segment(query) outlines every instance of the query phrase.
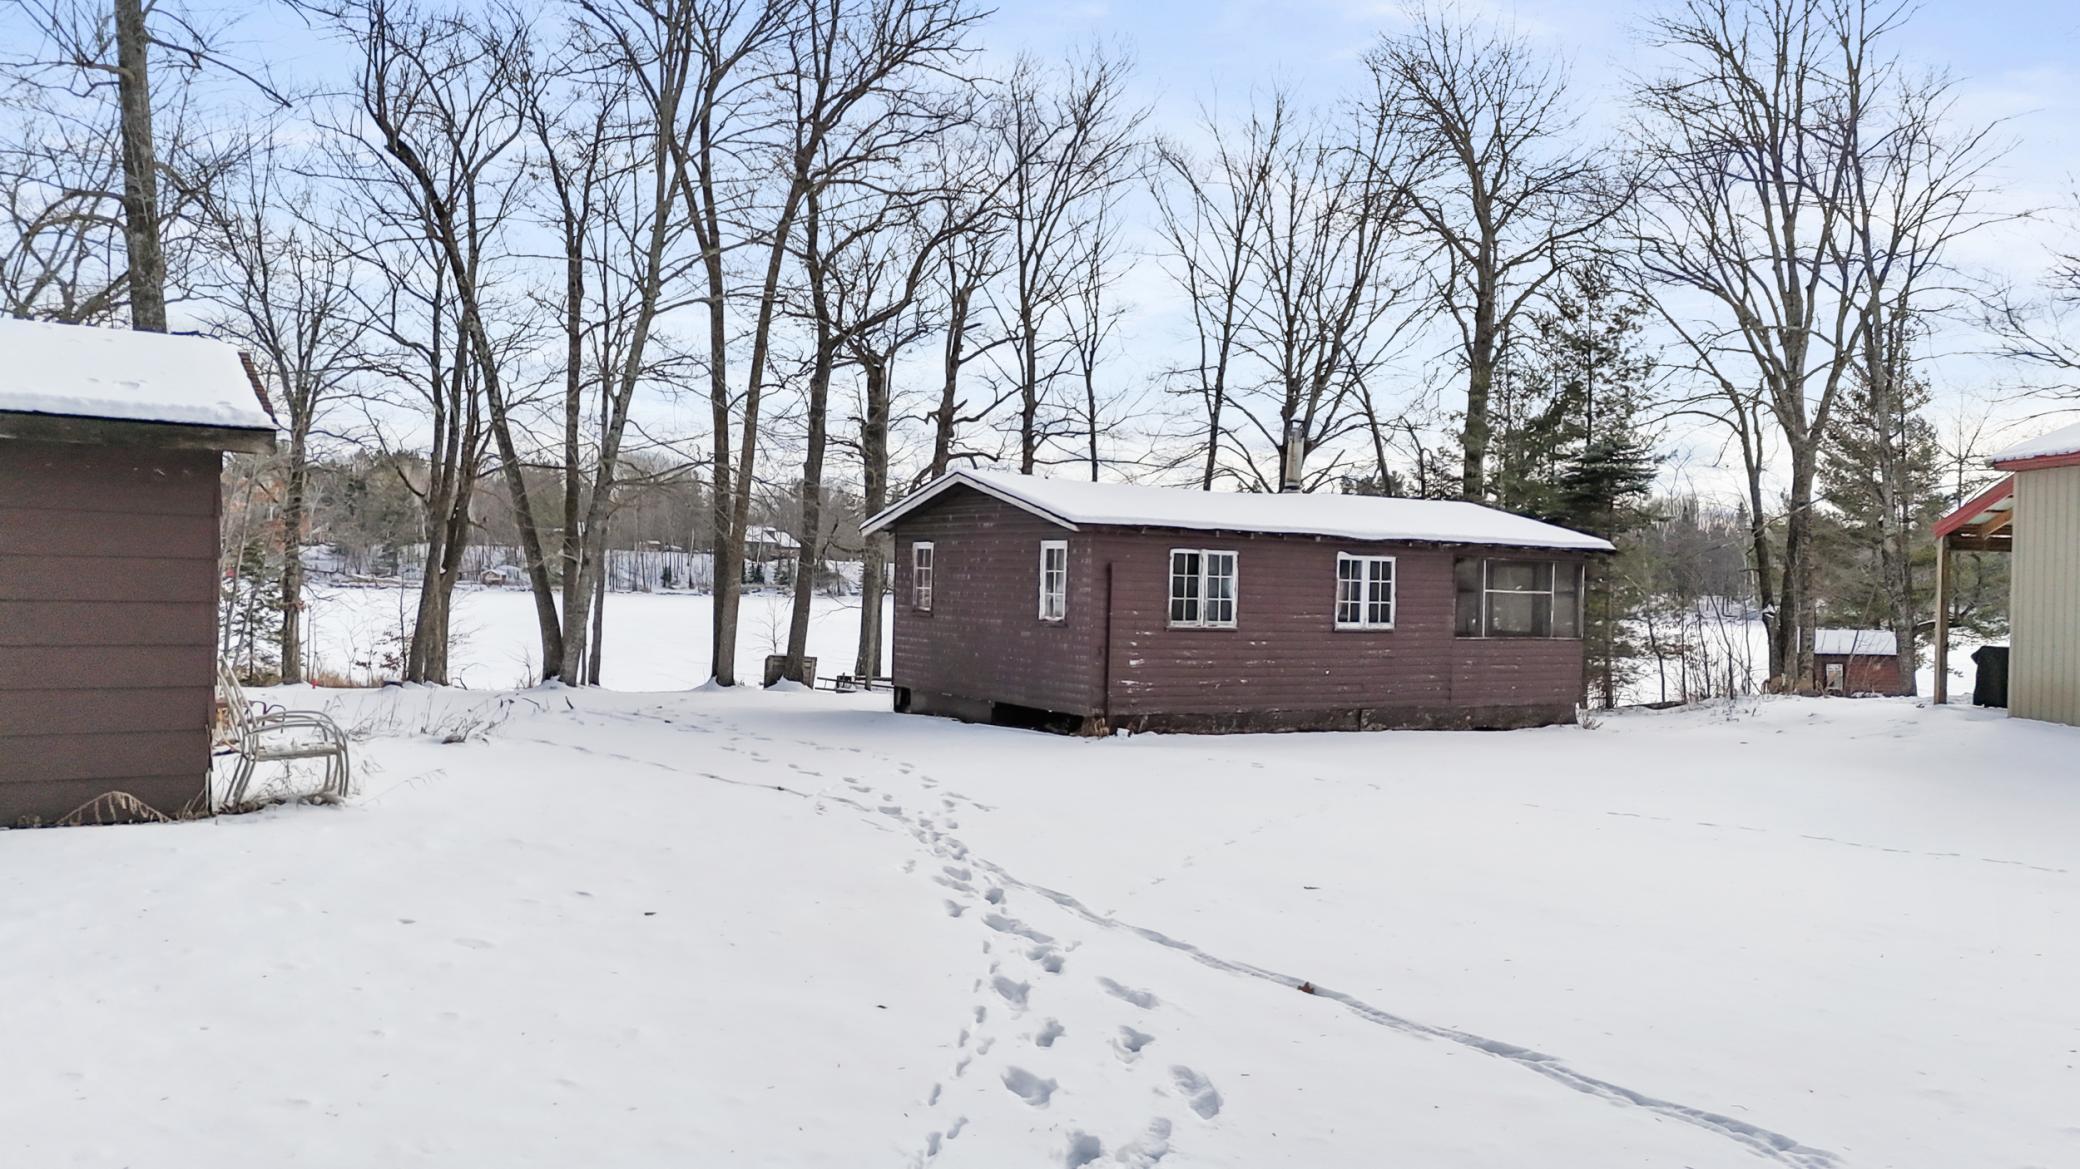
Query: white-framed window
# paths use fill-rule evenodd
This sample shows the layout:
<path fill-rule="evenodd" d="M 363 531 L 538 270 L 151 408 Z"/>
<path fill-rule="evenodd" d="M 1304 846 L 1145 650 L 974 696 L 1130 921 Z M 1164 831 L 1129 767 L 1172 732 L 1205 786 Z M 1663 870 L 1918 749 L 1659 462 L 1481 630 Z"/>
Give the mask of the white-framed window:
<path fill-rule="evenodd" d="M 1173 549 L 1170 554 L 1169 626 L 1180 627 L 1231 628 L 1235 626 L 1238 594 L 1237 553 L 1229 550 L 1193 549 Z"/>
<path fill-rule="evenodd" d="M 1365 556 L 1339 553 L 1337 559 L 1337 588 L 1334 618 L 1335 627 L 1341 629 L 1393 629 L 1395 617 L 1395 559 L 1390 556 Z"/>
<path fill-rule="evenodd" d="M 1039 620 L 1057 622 L 1065 620 L 1068 558 L 1068 545 L 1066 541 L 1052 540 L 1040 542 L 1039 567 L 1038 614 Z"/>
<path fill-rule="evenodd" d="M 912 606 L 915 610 L 929 612 L 933 609 L 934 589 L 934 545 L 930 542 L 913 542 L 912 547 Z"/>
<path fill-rule="evenodd" d="M 1455 634 L 1462 637 L 1572 639 L 1582 637 L 1582 603 L 1585 566 L 1580 562 L 1468 557 L 1455 561 Z"/>

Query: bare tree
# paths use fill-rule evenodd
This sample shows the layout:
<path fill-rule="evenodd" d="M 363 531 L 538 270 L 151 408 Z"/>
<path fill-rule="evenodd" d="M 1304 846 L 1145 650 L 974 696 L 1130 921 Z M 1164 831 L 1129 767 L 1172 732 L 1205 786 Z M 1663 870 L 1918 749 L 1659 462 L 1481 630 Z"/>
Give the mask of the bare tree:
<path fill-rule="evenodd" d="M 608 559 L 607 540 L 638 388 L 663 374 L 654 338 L 661 317 L 688 303 L 689 285 L 699 260 L 683 246 L 690 232 L 676 200 L 677 159 L 671 145 L 696 60 L 690 44 L 640 11 L 591 3 L 562 53 L 566 67 L 527 79 L 523 110 L 546 183 L 547 215 L 561 245 L 563 334 L 561 600 L 566 683 L 597 681 L 597 643 L 587 625 L 598 628 Z M 586 411 L 587 389 L 596 389 L 597 411 Z"/>
<path fill-rule="evenodd" d="M 311 442 L 321 419 L 335 405 L 348 377 L 358 368 L 360 329 L 352 285 L 356 266 L 332 233 L 305 220 L 309 209 L 321 205 L 320 196 L 306 184 L 286 181 L 289 164 L 269 134 L 233 182 L 222 183 L 207 201 L 212 232 L 211 261 L 198 289 L 212 304 L 211 329 L 235 342 L 252 358 L 270 387 L 286 430 L 280 515 L 283 545 L 280 589 L 282 680 L 303 682 L 304 539 L 308 530 Z"/>
<path fill-rule="evenodd" d="M 1007 331 L 991 328 L 986 297 L 990 283 L 1000 275 L 1004 261 L 1005 220 L 999 209 L 1005 176 L 991 168 L 989 144 L 975 135 L 943 136 L 933 155 L 936 184 L 949 202 L 951 218 L 967 225 L 966 229 L 947 238 L 926 291 L 941 319 L 938 395 L 923 419 L 932 430 L 932 454 L 923 476 L 930 479 L 946 474 L 956 460 L 973 460 L 978 452 L 961 449 L 960 436 L 965 426 L 984 421 L 999 403 L 994 397 L 972 406 L 963 391 L 963 376 L 969 365 L 988 356 L 1011 339 Z M 885 473 L 866 472 L 869 516 L 887 503 L 885 418 L 877 464 Z M 879 596 L 878 553 L 870 549 L 868 564 Z"/>
<path fill-rule="evenodd" d="M 1252 490 L 1278 490 L 1287 436 L 1297 436 L 1304 454 L 1333 445 L 1368 420 L 1368 386 L 1412 320 L 1411 276 L 1395 263 L 1397 244 L 1411 217 L 1409 143 L 1387 111 L 1375 107 L 1327 124 L 1274 110 L 1263 138 L 1264 199 L 1249 246 L 1249 271 L 1237 343 L 1248 360 L 1243 381 L 1228 388 L 1231 423 L 1223 425 L 1224 471 Z M 1315 463 L 1307 468 L 1308 485 L 1318 485 L 1337 475 L 1335 463 Z"/>
<path fill-rule="evenodd" d="M 0 185 L 4 185 L 11 237 L 0 248 L 8 306 L 17 313 L 68 321 L 104 321 L 124 311 L 133 329 L 165 332 L 170 267 L 182 267 L 201 225 L 198 211 L 211 183 L 236 157 L 190 132 L 189 84 L 206 64 L 246 78 L 278 103 L 285 100 L 263 81 L 214 52 L 209 34 L 173 4 L 148 5 L 142 0 L 12 0 L 11 6 L 34 35 L 0 48 L 0 90 L 11 90 L 13 133 L 0 148 Z M 169 69 L 154 86 L 155 53 Z M 172 131 L 155 136 L 155 119 Z"/>
<path fill-rule="evenodd" d="M 1625 203 L 1628 191 L 1600 166 L 1596 148 L 1578 141 L 1576 119 L 1566 106 L 1568 78 L 1562 65 L 1514 34 L 1426 9 L 1415 9 L 1408 32 L 1383 39 L 1367 58 L 1374 81 L 1377 116 L 1391 120 L 1418 142 L 1425 168 L 1413 186 L 1415 210 L 1434 247 L 1432 280 L 1436 304 L 1452 319 L 1467 380 L 1462 437 L 1462 492 L 1469 499 L 1484 498 L 1490 431 L 1490 399 L 1511 328 L 1546 285 Z"/>
<path fill-rule="evenodd" d="M 819 0 L 787 9 L 689 5 L 683 16 L 705 61 L 732 65 L 752 61 L 767 92 L 762 104 L 733 106 L 738 83 L 711 67 L 688 131 L 675 136 L 682 169 L 680 187 L 706 259 L 709 288 L 711 399 L 715 407 L 717 544 L 712 666 L 715 682 L 732 686 L 736 680 L 736 639 L 741 590 L 741 544 L 749 520 L 759 447 L 759 429 L 787 263 L 807 196 L 939 126 L 938 99 L 926 80 L 956 67 L 967 52 L 965 38 L 980 14 L 963 0 Z M 732 398 L 729 287 L 722 256 L 741 249 L 751 251 L 753 292 L 741 394 Z M 731 192 L 727 170 L 732 164 L 751 164 L 753 180 Z M 741 415 L 736 451 L 729 450 L 733 400 Z M 734 139 L 717 134 L 733 117 L 743 120 Z M 724 201 L 737 207 L 725 228 Z"/>
<path fill-rule="evenodd" d="M 459 327 L 482 392 L 536 611 L 544 679 L 564 675 L 564 634 L 517 434 L 518 389 L 491 325 L 497 259 L 523 171 L 507 164 L 526 128 L 521 97 L 533 50 L 524 23 L 516 14 L 486 16 L 458 11 L 426 13 L 373 0 L 351 11 L 346 22 L 359 54 L 359 108 L 380 149 L 374 156 L 392 169 L 445 273 L 459 309 Z"/>
<path fill-rule="evenodd" d="M 1094 51 L 1058 72 L 1022 57 L 1012 69 L 991 121 L 1005 179 L 1001 201 L 1006 255 L 1002 287 L 992 289 L 1008 338 L 1000 366 L 1016 404 L 1020 472 L 1034 473 L 1044 449 L 1060 431 L 1059 420 L 1048 413 L 1054 384 L 1074 359 L 1066 322 L 1097 211 L 1138 177 L 1141 127 L 1147 112 L 1127 105 L 1126 85 L 1131 65 L 1123 58 Z"/>
<path fill-rule="evenodd" d="M 1218 473 L 1232 372 L 1239 360 L 1244 322 L 1250 311 L 1252 262 L 1270 197 L 1271 171 L 1288 129 L 1289 101 L 1283 92 L 1273 92 L 1265 110 L 1253 104 L 1240 130 L 1231 132 L 1212 111 L 1202 111 L 1202 128 L 1212 145 L 1203 161 L 1178 142 L 1161 140 L 1156 145 L 1155 187 L 1157 211 L 1166 248 L 1170 274 L 1193 318 L 1194 361 L 1189 367 L 1170 371 L 1170 377 L 1200 401 L 1205 416 L 1200 488 L 1210 491 Z"/>
<path fill-rule="evenodd" d="M 1853 275 L 1852 295 L 1861 296 L 1864 321 L 1858 374 L 1866 400 L 1860 404 L 1872 430 L 1866 455 L 1875 477 L 1872 505 L 1878 565 L 1896 644 L 1899 673 L 1911 695 L 1918 666 L 1917 634 L 1921 625 L 1914 559 L 1927 500 L 1915 481 L 1914 361 L 1931 319 L 1957 299 L 1948 257 L 1956 240 L 1994 221 L 1982 208 L 1987 171 L 2002 154 L 1989 126 L 1957 125 L 1955 83 L 1941 74 L 1914 78 L 1895 71 L 1877 79 L 1882 95 L 1873 119 L 1875 136 L 1858 142 L 1851 158 L 1848 225 L 1840 264 Z"/>
<path fill-rule="evenodd" d="M 1895 67 L 1880 53 L 1908 7 L 1886 0 L 1689 0 L 1651 23 L 1654 38 L 1678 63 L 1639 87 L 1640 141 L 1649 169 L 1637 234 L 1641 266 L 1650 279 L 1677 293 L 1654 299 L 1738 440 L 1749 485 L 1751 538 L 1760 595 L 1771 635 L 1770 672 L 1778 689 L 1813 685 L 1812 634 L 1818 615 L 1812 547 L 1816 473 L 1837 396 L 1861 358 L 1873 353 L 1871 296 L 1896 293 L 1906 266 L 1936 263 L 1956 188 L 1929 201 L 1931 176 L 1922 162 L 1903 169 L 1886 161 L 1897 112 L 1886 109 Z M 1905 237 L 1859 242 L 1859 206 L 1882 218 L 1880 189 L 1896 182 L 1896 197 L 1927 209 Z M 1772 572 L 1770 520 L 1764 483 L 1774 452 L 1787 466 L 1780 567 Z M 1925 244 L 1933 249 L 1917 260 L 1905 252 Z"/>

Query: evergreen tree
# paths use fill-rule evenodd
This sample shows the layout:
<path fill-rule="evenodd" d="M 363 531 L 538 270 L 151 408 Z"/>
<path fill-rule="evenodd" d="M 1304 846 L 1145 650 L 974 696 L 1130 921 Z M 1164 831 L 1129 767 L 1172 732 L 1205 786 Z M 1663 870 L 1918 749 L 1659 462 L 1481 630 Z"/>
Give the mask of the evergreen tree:
<path fill-rule="evenodd" d="M 1820 470 L 1820 487 L 1832 511 L 1818 518 L 1817 545 L 1823 551 L 1820 601 L 1833 624 L 1893 630 L 1898 642 L 1903 677 L 1912 687 L 1918 633 L 1932 615 L 1935 549 L 1931 528 L 1944 512 L 1940 446 L 1934 429 L 1921 414 L 1932 396 L 1925 382 L 1910 375 L 1888 378 L 1898 388 L 1892 393 L 1861 375 L 1843 392 L 1829 426 L 1829 445 Z"/>
<path fill-rule="evenodd" d="M 1654 368 L 1653 358 L 1642 350 L 1641 334 L 1648 306 L 1618 286 L 1608 265 L 1592 262 L 1564 275 L 1548 309 L 1530 315 L 1530 332 L 1505 368 L 1496 393 L 1488 479 L 1499 506 L 1614 541 L 1621 559 L 1632 554 L 1633 538 L 1650 519 L 1648 502 L 1660 461 L 1640 420 Z M 1619 683 L 1640 651 L 1630 636 L 1628 620 L 1644 600 L 1636 584 L 1645 574 L 1622 571 L 1622 564 L 1599 560 L 1590 567 L 1585 608 L 1585 690 L 1606 706 L 1615 705 Z"/>

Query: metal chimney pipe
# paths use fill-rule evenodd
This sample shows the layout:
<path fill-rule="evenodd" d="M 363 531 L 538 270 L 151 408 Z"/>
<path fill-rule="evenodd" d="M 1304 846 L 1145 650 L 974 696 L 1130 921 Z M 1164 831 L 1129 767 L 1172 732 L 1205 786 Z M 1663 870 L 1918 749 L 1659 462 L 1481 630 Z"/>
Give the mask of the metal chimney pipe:
<path fill-rule="evenodd" d="M 1302 491 L 1304 470 L 1304 435 L 1302 423 L 1296 419 L 1287 423 L 1282 457 L 1281 493 Z"/>

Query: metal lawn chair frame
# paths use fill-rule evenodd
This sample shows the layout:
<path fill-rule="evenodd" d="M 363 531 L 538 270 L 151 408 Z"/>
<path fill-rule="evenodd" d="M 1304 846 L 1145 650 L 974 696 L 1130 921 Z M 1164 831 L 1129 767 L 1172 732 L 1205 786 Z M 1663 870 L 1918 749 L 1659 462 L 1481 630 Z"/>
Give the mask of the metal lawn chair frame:
<path fill-rule="evenodd" d="M 315 759 L 325 760 L 325 777 L 319 795 L 344 798 L 352 793 L 352 778 L 348 743 L 345 733 L 330 716 L 314 711 L 293 711 L 274 705 L 247 699 L 228 666 L 218 663 L 218 683 L 230 720 L 234 749 L 239 759 L 223 805 L 232 810 L 244 805 L 253 773 L 259 763 Z"/>

